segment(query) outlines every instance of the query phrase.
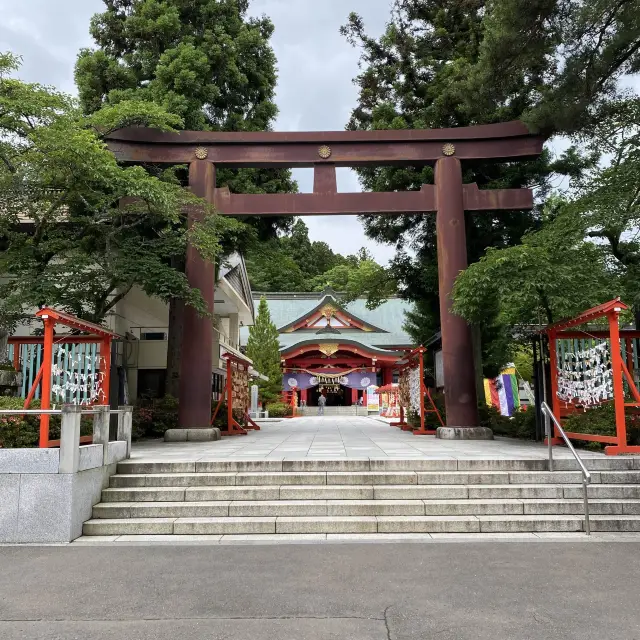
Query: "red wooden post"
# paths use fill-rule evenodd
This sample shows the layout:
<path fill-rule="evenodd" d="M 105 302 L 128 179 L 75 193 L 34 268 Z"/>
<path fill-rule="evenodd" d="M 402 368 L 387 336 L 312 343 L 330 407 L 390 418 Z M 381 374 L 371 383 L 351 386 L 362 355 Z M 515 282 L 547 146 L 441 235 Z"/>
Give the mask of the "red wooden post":
<path fill-rule="evenodd" d="M 213 334 L 212 318 L 205 316 L 201 318 L 193 307 L 185 305 L 180 367 L 179 427 L 184 428 L 208 428 L 210 423 L 212 398 Z M 186 275 L 190 286 L 201 291 L 209 312 L 213 314 L 214 286 L 214 264 L 204 261 L 193 246 L 188 246 L 186 258 Z M 189 169 L 189 185 L 193 194 L 212 202 L 215 188 L 215 166 L 206 160 L 196 160 L 191 162 Z M 190 227 L 204 218 L 204 211 L 199 207 L 190 207 L 188 214 L 188 226 Z"/>
<path fill-rule="evenodd" d="M 421 431 L 425 431 L 425 419 L 424 396 L 423 390 L 424 382 L 424 366 L 423 351 L 421 348 L 419 351 L 419 364 L 420 386 L 420 415 Z"/>
<path fill-rule="evenodd" d="M 301 403 L 304 403 L 306 406 L 307 400 L 308 389 L 302 389 L 300 393 L 301 393 Z"/>
<path fill-rule="evenodd" d="M 620 348 L 620 344 L 618 318 L 619 311 L 615 310 L 608 315 L 613 384 L 615 414 L 617 442 L 618 447 L 627 447 L 627 440 L 625 418 L 622 361 Z"/>
<path fill-rule="evenodd" d="M 383 386 L 388 385 L 393 383 L 393 369 L 390 367 L 386 366 L 382 368 L 383 379 L 382 382 Z"/>
<path fill-rule="evenodd" d="M 52 353 L 55 321 L 51 318 L 47 316 L 43 317 L 44 327 L 44 339 L 41 392 L 41 409 L 50 409 L 51 391 L 52 361 Z M 40 418 L 39 447 L 44 448 L 48 447 L 49 443 L 49 414 L 42 414 Z"/>
<path fill-rule="evenodd" d="M 435 169 L 435 177 L 437 208 L 436 223 L 439 283 L 440 313 L 446 405 L 447 427 L 438 429 L 438 437 L 451 438 L 468 438 L 472 432 L 462 432 L 459 428 L 473 428 L 473 439 L 492 438 L 490 429 L 479 427 L 475 374 L 470 326 L 460 317 L 451 312 L 451 293 L 457 276 L 468 266 L 467 259 L 463 189 L 461 163 L 458 158 L 452 156 L 438 158 Z"/>
<path fill-rule="evenodd" d="M 560 419 L 560 400 L 557 395 L 558 389 L 558 375 L 557 352 L 557 335 L 555 331 L 549 331 L 548 335 L 550 362 L 551 401 L 551 407 L 554 414 L 559 421 Z M 558 444 L 562 441 L 552 420 L 551 422 L 553 429 L 553 443 Z"/>
<path fill-rule="evenodd" d="M 352 405 L 356 405 L 357 407 L 358 401 L 358 389 L 352 387 L 351 392 L 351 401 Z"/>
<path fill-rule="evenodd" d="M 110 405 L 110 383 L 111 361 L 111 337 L 102 339 L 100 350 L 103 362 L 103 370 L 104 374 L 101 383 L 102 398 L 98 400 L 98 404 Z"/>
<path fill-rule="evenodd" d="M 21 345 L 16 343 L 14 343 L 13 348 L 13 366 L 16 371 L 19 371 L 20 365 L 20 349 Z"/>
<path fill-rule="evenodd" d="M 226 382 L 227 404 L 227 428 L 230 433 L 234 430 L 233 408 L 232 387 L 232 363 L 230 358 L 227 358 L 227 377 Z"/>

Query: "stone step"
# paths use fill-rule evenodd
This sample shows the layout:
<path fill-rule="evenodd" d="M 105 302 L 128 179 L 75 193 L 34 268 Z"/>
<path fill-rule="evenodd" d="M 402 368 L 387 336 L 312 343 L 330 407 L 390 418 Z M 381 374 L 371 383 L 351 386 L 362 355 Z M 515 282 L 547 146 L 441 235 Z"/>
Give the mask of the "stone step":
<path fill-rule="evenodd" d="M 478 517 L 479 525 L 479 532 L 484 533 L 536 532 L 553 531 L 559 532 L 582 531 L 584 519 L 581 515 L 487 515 Z"/>
<path fill-rule="evenodd" d="M 324 485 L 479 485 L 538 484 L 578 484 L 582 482 L 581 472 L 561 471 L 552 472 L 544 471 L 514 472 L 412 472 L 388 471 L 386 472 L 220 472 L 137 474 L 120 474 L 112 476 L 110 480 L 110 488 L 147 487 L 160 487 L 239 486 Z M 609 471 L 605 472 L 592 472 L 592 484 L 627 484 L 640 483 L 640 471 Z"/>
<path fill-rule="evenodd" d="M 165 518 L 93 519 L 86 522 L 83 531 L 85 536 L 144 535 L 219 535 L 254 534 L 372 533 L 392 534 L 397 533 L 512 533 L 535 532 L 579 532 L 584 530 L 584 519 L 578 515 L 516 515 L 440 516 L 397 515 L 391 516 L 334 516 L 286 517 L 199 517 Z M 592 531 L 640 531 L 640 515 L 594 515 L 591 519 Z"/>
<path fill-rule="evenodd" d="M 596 485 L 589 485 L 588 490 L 588 495 L 590 499 L 640 499 L 640 485 L 608 484 L 600 484 Z M 563 498 L 576 499 L 583 498 L 583 487 L 581 486 L 565 486 L 563 489 Z"/>
<path fill-rule="evenodd" d="M 388 515 L 425 515 L 429 516 L 456 515 L 582 515 L 584 507 L 584 500 L 554 499 L 520 500 L 516 499 L 490 500 L 465 499 L 461 500 L 297 500 L 161 502 L 123 502 L 101 503 L 93 507 L 93 519 L 139 518 L 223 517 L 228 516 L 246 517 L 259 516 L 365 516 Z M 590 500 L 590 513 L 596 515 L 640 515 L 640 500 L 597 500 Z"/>
<path fill-rule="evenodd" d="M 175 487 L 143 487 L 109 488 L 102 491 L 102 502 L 145 502 L 244 501 L 265 500 L 269 501 L 286 500 L 504 500 L 512 499 L 525 500 L 557 500 L 561 499 L 578 500 L 583 498 L 583 485 L 528 484 L 524 485 L 320 485 L 284 485 Z M 640 485 L 609 484 L 589 485 L 589 499 L 640 500 Z"/>
<path fill-rule="evenodd" d="M 578 499 L 548 500 L 543 499 L 541 500 L 522 500 L 525 515 L 556 515 L 560 514 L 569 515 L 582 515 L 584 512 L 584 499 Z M 640 515 L 640 500 L 635 500 L 613 499 L 609 500 L 603 499 L 589 499 L 590 514 L 618 515 L 622 514 L 631 515 Z"/>
<path fill-rule="evenodd" d="M 203 473 L 246 472 L 259 472 L 343 471 L 359 472 L 374 471 L 378 472 L 391 471 L 469 471 L 473 472 L 486 471 L 548 471 L 548 461 L 544 459 L 502 460 L 480 459 L 375 459 L 363 458 L 354 459 L 314 460 L 310 459 L 294 460 L 222 460 L 179 462 L 156 461 L 140 462 L 133 460 L 119 462 L 117 470 L 119 474 Z M 640 456 L 623 458 L 619 457 L 582 458 L 588 469 L 595 471 L 635 470 L 640 472 Z M 555 471 L 578 471 L 577 463 L 572 459 L 554 459 L 554 467 Z"/>
<path fill-rule="evenodd" d="M 609 532 L 636 532 L 640 531 L 640 514 L 632 515 L 617 515 L 613 516 L 603 515 L 595 515 L 590 518 L 592 531 Z"/>

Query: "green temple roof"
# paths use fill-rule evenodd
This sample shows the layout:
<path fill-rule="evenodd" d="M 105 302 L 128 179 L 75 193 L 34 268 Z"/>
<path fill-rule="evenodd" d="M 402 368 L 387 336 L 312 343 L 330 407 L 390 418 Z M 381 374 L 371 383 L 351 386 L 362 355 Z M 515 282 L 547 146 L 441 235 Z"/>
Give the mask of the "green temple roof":
<path fill-rule="evenodd" d="M 347 340 L 356 341 L 370 348 L 385 349 L 396 347 L 410 347 L 413 341 L 403 328 L 405 321 L 405 312 L 413 309 L 413 304 L 396 297 L 391 297 L 381 304 L 378 308 L 371 310 L 366 307 L 366 299 L 358 299 L 341 307 L 348 313 L 372 326 L 375 330 L 363 331 L 353 328 L 339 329 L 339 333 L 319 335 L 308 330 L 280 333 L 280 344 L 282 349 L 287 349 L 297 344 L 314 338 L 319 342 L 334 342 L 340 336 Z M 306 317 L 323 302 L 333 300 L 339 303 L 341 295 L 328 289 L 322 292 L 298 293 L 253 293 L 256 315 L 261 296 L 267 300 L 272 320 L 279 330 L 290 326 L 297 321 Z M 241 342 L 245 346 L 248 338 L 248 327 L 242 327 L 241 332 Z"/>

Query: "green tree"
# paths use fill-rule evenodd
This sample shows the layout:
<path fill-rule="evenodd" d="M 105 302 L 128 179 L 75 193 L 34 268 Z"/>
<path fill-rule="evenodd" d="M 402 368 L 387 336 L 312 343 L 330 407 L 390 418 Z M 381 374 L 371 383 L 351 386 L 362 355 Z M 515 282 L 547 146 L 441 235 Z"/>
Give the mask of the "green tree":
<path fill-rule="evenodd" d="M 347 127 L 352 130 L 407 129 L 467 126 L 525 118 L 547 133 L 564 130 L 559 118 L 551 127 L 544 116 L 554 104 L 574 104 L 571 118 L 579 130 L 591 119 L 577 117 L 597 101 L 606 105 L 617 79 L 634 68 L 636 29 L 637 16 L 630 20 L 626 35 L 610 37 L 606 27 L 607 16 L 616 15 L 610 26 L 620 33 L 622 28 L 616 6 L 636 4 L 611 0 L 588 0 L 584 2 L 521 0 L 395 0 L 388 25 L 380 39 L 368 36 L 362 19 L 353 13 L 341 33 L 362 50 L 361 72 L 356 81 L 361 94 Z M 423 338 L 439 326 L 436 235 L 434 215 L 406 215 L 394 217 L 372 217 L 363 219 L 369 237 L 395 245 L 399 251 L 390 268 L 402 296 L 419 303 L 408 325 Z M 464 164 L 464 182 L 477 183 L 480 188 L 535 188 L 539 203 L 545 201 L 558 174 L 577 177 L 596 163 L 600 153 L 581 153 L 573 146 L 560 157 L 554 159 L 548 149 L 536 160 L 508 164 L 477 162 Z M 470 264 L 480 259 L 489 247 L 502 248 L 518 244 L 525 233 L 540 227 L 540 206 L 530 212 L 486 212 L 466 215 L 467 251 Z M 372 191 L 416 190 L 434 181 L 432 167 L 366 168 L 357 170 L 363 187 Z M 579 100 L 569 96 L 574 86 L 568 75 L 563 76 L 563 60 L 571 62 L 572 70 L 590 69 L 588 56 L 571 57 L 576 50 L 593 53 L 593 64 L 598 67 L 597 79 Z M 540 16 L 544 8 L 552 7 L 554 26 L 549 28 Z M 595 20 L 593 34 L 588 30 L 586 16 L 579 8 L 586 6 Z M 616 41 L 620 47 L 621 61 L 606 65 L 605 58 L 614 54 Z M 488 349 L 494 336 L 483 331 L 482 341 Z M 566 31 L 561 30 L 563 11 L 571 21 Z M 537 47 L 538 26 L 544 34 L 544 46 Z M 600 37 L 607 43 L 606 51 L 597 44 Z M 507 56 L 500 55 L 504 51 L 514 54 L 515 63 Z M 581 38 L 589 40 L 589 48 Z"/>
<path fill-rule="evenodd" d="M 490 249 L 484 257 L 460 274 L 454 288 L 454 311 L 471 323 L 480 326 L 484 332 L 494 337 L 491 350 L 483 346 L 483 361 L 486 375 L 493 376 L 507 362 L 512 359 L 519 348 L 514 338 L 515 334 L 528 335 L 528 325 L 540 326 L 571 316 L 617 295 L 620 289 L 620 272 L 608 260 L 606 246 L 585 240 L 584 227 L 577 223 L 570 203 L 553 200 L 545 212 L 545 222 L 540 230 L 524 235 L 521 245 L 500 249 Z"/>
<path fill-rule="evenodd" d="M 573 223 L 588 236 L 604 246 L 613 267 L 619 271 L 621 277 L 620 292 L 624 300 L 632 305 L 636 326 L 640 328 L 640 244 L 638 236 L 640 225 L 640 98 L 632 97 L 610 106 L 608 119 L 593 128 L 586 141 L 589 146 L 594 146 L 606 152 L 610 162 L 598 167 L 577 184 L 575 198 L 572 203 Z"/>
<path fill-rule="evenodd" d="M 370 304 L 377 304 L 381 298 L 395 293 L 395 282 L 387 270 L 376 263 L 371 255 L 363 248 L 357 255 L 343 256 L 333 252 L 325 242 L 311 241 L 309 237 L 308 228 L 302 220 L 297 219 L 290 232 L 268 241 L 252 245 L 247 254 L 247 266 L 253 289 L 259 291 L 281 291 L 286 292 L 322 290 L 328 286 L 345 293 L 350 300 L 363 295 L 370 295 Z"/>
<path fill-rule="evenodd" d="M 489 115 L 493 113 L 497 104 L 508 107 L 514 101 L 520 105 L 521 117 L 533 129 L 550 135 L 557 133 L 571 134 L 583 132 L 607 118 L 611 105 L 624 93 L 620 80 L 640 71 L 640 11 L 636 0 L 493 0 L 485 3 L 486 13 L 482 20 L 483 36 L 476 61 L 465 72 L 467 77 L 465 91 L 467 109 L 472 112 L 483 111 Z"/>
<path fill-rule="evenodd" d="M 375 308 L 387 298 L 396 293 L 395 282 L 390 276 L 388 270 L 376 263 L 371 254 L 363 247 L 357 255 L 348 256 L 344 263 L 330 269 L 321 275 L 316 277 L 312 281 L 312 290 L 321 291 L 329 287 L 344 294 L 341 301 L 345 304 L 366 294 L 368 308 Z"/>
<path fill-rule="evenodd" d="M 201 225 L 196 225 L 189 234 L 180 222 L 185 207 L 203 203 L 179 186 L 156 178 L 141 167 L 120 167 L 102 140 L 107 133 L 125 125 L 144 125 L 171 131 L 182 122 L 153 103 L 128 101 L 105 107 L 90 116 L 84 116 L 70 97 L 41 85 L 24 83 L 9 76 L 20 67 L 18 58 L 8 53 L 0 56 L 0 323 L 7 332 L 40 305 L 54 305 L 83 318 L 98 323 L 135 286 L 164 301 L 176 296 L 205 314 L 206 308 L 200 291 L 190 288 L 184 274 L 170 266 L 170 257 L 183 249 L 191 236 L 203 255 L 212 260 L 219 251 L 217 224 L 228 226 L 230 222 L 208 214 Z"/>
<path fill-rule="evenodd" d="M 75 76 L 83 109 L 89 114 L 104 105 L 132 99 L 152 102 L 181 117 L 185 130 L 260 131 L 270 129 L 277 114 L 274 96 L 277 77 L 275 55 L 269 43 L 274 28 L 269 18 L 247 18 L 249 0 L 104 0 L 107 10 L 92 17 L 90 32 L 98 48 L 81 50 L 76 65 Z M 287 169 L 232 169 L 219 168 L 216 177 L 217 187 L 228 186 L 233 193 L 271 193 L 295 191 L 297 187 Z M 182 317 L 180 301 L 171 300 L 167 371 L 167 392 L 178 397 Z M 254 228 L 260 240 L 275 237 L 276 231 L 290 228 L 290 218 L 251 217 L 243 219 Z M 227 252 L 238 250 L 245 253 L 250 235 L 234 233 L 222 235 L 221 242 Z M 173 258 L 175 268 L 184 268 L 184 252 L 179 252 Z M 177 177 L 184 184 L 186 180 L 185 170 L 178 168 Z"/>
<path fill-rule="evenodd" d="M 257 383 L 259 387 L 261 400 L 268 404 L 278 400 L 282 391 L 282 373 L 280 360 L 279 341 L 278 331 L 271 319 L 270 313 L 266 299 L 262 297 L 260 301 L 255 323 L 250 329 L 247 345 L 247 355 L 253 362 L 253 367 L 260 373 L 268 377 L 268 381 L 258 379 Z"/>

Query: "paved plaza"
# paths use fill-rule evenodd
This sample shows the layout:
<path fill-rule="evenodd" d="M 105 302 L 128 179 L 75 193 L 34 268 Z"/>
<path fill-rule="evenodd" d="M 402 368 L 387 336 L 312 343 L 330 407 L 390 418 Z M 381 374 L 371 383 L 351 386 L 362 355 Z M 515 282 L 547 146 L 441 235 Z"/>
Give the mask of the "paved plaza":
<path fill-rule="evenodd" d="M 492 441 L 461 441 L 441 440 L 431 436 L 414 436 L 375 418 L 326 416 L 286 419 L 276 422 L 262 422 L 260 431 L 251 431 L 245 436 L 224 437 L 222 441 L 166 443 L 160 440 L 134 444 L 131 458 L 135 460 L 226 460 L 241 459 L 245 460 L 326 459 L 386 459 L 464 459 L 468 458 L 521 459 L 546 458 L 549 452 L 544 444 L 507 438 L 498 438 Z M 564 447 L 554 447 L 554 455 L 560 458 L 572 456 Z M 600 453 L 581 451 L 582 457 L 603 457 Z"/>
<path fill-rule="evenodd" d="M 640 637 L 640 616 L 637 600 L 640 570 L 640 547 L 637 543 L 543 544 L 489 542 L 478 544 L 366 544 L 265 546 L 61 547 L 3 548 L 0 557 L 0 637 L 4 640 L 55 640 L 77 638 L 104 640 L 367 640 L 629 640 Z"/>

